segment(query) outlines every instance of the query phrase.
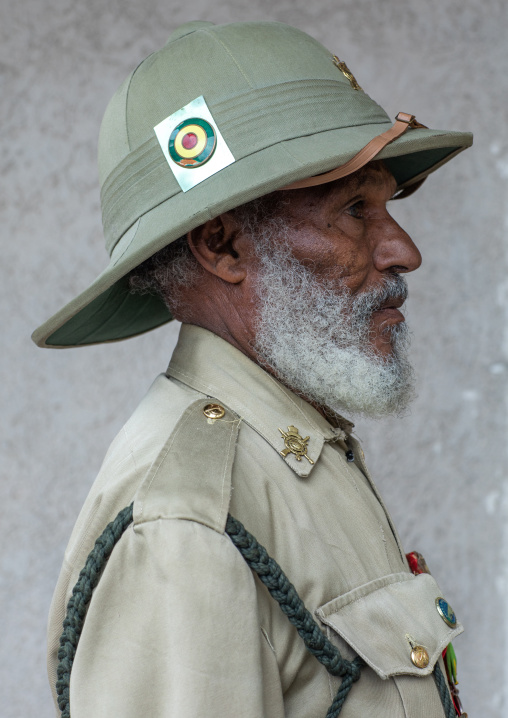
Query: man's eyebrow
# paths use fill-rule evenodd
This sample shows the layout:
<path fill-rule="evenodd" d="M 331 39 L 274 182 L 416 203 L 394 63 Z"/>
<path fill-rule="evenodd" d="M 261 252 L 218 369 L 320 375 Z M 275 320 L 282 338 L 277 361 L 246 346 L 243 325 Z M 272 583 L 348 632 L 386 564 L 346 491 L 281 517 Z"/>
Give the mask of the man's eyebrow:
<path fill-rule="evenodd" d="M 367 168 L 366 168 L 351 176 L 340 179 L 340 189 L 354 192 L 364 187 L 377 187 L 384 186 L 386 178 L 383 172 L 369 172 Z M 398 189 L 396 184 L 394 181 L 394 188 L 392 196 L 389 198 L 391 199 Z"/>
<path fill-rule="evenodd" d="M 390 176 L 388 173 L 381 171 L 369 172 L 365 167 L 365 171 L 360 173 L 360 175 L 356 178 L 355 178 L 358 182 L 358 184 L 364 184 L 367 186 L 380 186 L 384 185 L 387 178 L 387 174 Z"/>

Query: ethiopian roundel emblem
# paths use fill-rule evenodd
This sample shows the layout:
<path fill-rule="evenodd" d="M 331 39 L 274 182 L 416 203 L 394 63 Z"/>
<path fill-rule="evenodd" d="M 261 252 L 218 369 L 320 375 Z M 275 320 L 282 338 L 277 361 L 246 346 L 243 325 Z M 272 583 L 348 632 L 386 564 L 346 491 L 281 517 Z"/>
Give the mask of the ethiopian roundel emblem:
<path fill-rule="evenodd" d="M 235 159 L 212 115 L 203 96 L 199 96 L 158 123 L 154 128 L 155 133 L 161 149 L 170 169 L 183 192 L 187 192 L 233 163 Z"/>
<path fill-rule="evenodd" d="M 215 150 L 217 141 L 216 135 L 214 129 L 210 123 L 201 118 L 194 117 L 183 121 L 176 126 L 172 132 L 169 139 L 169 153 L 173 161 L 179 165 L 186 168 L 195 168 L 200 166 L 207 162 L 212 156 Z"/>

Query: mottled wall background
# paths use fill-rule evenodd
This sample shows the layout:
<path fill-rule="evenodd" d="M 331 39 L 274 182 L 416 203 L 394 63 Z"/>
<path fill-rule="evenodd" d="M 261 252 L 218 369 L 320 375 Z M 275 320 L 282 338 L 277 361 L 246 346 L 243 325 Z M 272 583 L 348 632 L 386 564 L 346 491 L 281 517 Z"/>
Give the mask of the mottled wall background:
<path fill-rule="evenodd" d="M 400 109 L 435 127 L 474 130 L 476 145 L 430 179 L 417 194 L 392 208 L 395 215 L 412 234 L 424 254 L 424 265 L 411 279 L 410 319 L 414 333 L 414 358 L 420 377 L 420 395 L 407 418 L 357 426 L 369 461 L 408 549 L 420 549 L 467 630 L 456 642 L 462 696 L 470 717 L 499 718 L 508 710 L 507 636 L 508 632 L 508 492 L 506 452 L 508 351 L 507 212 L 508 162 L 506 42 L 508 5 L 504 0 L 276 0 L 164 2 L 160 0 L 29 0 L 0 4 L 0 167 L 2 348 L 1 361 L 0 640 L 0 702 L 3 718 L 50 717 L 53 711 L 45 674 L 45 624 L 51 595 L 71 528 L 108 445 L 157 373 L 165 369 L 178 329 L 172 325 L 127 343 L 63 351 L 38 350 L 28 339 L 32 329 L 85 287 L 107 262 L 102 243 L 95 159 L 99 123 L 108 98 L 139 60 L 162 45 L 175 27 L 191 18 L 216 21 L 278 19 L 310 32 L 347 62 L 364 88 L 394 116 Z"/>

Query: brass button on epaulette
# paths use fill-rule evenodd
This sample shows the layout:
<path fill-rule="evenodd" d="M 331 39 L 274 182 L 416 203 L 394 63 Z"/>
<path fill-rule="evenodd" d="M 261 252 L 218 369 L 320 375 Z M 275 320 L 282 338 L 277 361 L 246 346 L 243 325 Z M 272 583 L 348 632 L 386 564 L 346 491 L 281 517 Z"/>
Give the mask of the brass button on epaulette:
<path fill-rule="evenodd" d="M 205 416 L 209 419 L 222 419 L 225 415 L 225 409 L 221 405 L 217 404 L 209 404 L 204 407 L 203 412 Z"/>
<path fill-rule="evenodd" d="M 429 655 L 426 649 L 422 646 L 417 645 L 413 647 L 411 654 L 411 660 L 414 665 L 418 668 L 423 669 L 427 667 L 429 663 Z"/>

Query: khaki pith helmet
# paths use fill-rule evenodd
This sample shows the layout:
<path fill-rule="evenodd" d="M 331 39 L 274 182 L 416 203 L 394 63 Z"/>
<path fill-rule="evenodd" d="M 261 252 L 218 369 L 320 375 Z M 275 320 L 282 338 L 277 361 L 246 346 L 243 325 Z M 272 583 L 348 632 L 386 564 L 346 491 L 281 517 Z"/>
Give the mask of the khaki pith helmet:
<path fill-rule="evenodd" d="M 106 109 L 99 140 L 99 167 L 104 231 L 110 263 L 90 286 L 34 332 L 33 339 L 41 347 L 71 347 L 124 339 L 152 329 L 173 318 L 158 296 L 130 294 L 126 274 L 157 251 L 209 219 L 253 199 L 279 189 L 329 181 L 354 171 L 374 157 L 384 160 L 401 188 L 409 188 L 473 143 L 471 133 L 427 129 L 402 114 L 394 125 L 380 106 L 361 90 L 344 63 L 310 36 L 282 23 L 241 23 L 216 26 L 206 22 L 192 22 L 177 29 L 163 48 L 149 57 L 124 81 Z"/>

